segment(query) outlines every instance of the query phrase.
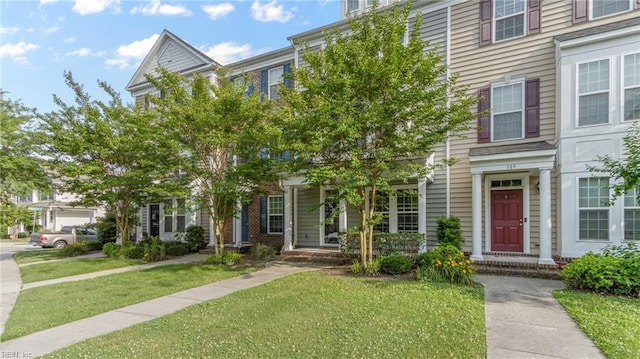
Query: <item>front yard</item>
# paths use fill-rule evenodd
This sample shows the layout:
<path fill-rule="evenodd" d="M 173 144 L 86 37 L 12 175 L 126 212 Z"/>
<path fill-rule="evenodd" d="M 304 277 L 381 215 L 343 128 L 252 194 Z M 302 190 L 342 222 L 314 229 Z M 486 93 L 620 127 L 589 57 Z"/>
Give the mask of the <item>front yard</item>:
<path fill-rule="evenodd" d="M 290 276 L 253 288 L 233 293 L 225 297 L 190 307 L 168 316 L 87 341 L 51 354 L 49 358 L 107 357 L 167 358 L 171 357 L 198 358 L 327 358 L 350 357 L 417 358 L 485 358 L 486 352 L 483 291 L 481 287 L 470 287 L 391 280 L 333 276 L 315 272 L 307 272 Z"/>
<path fill-rule="evenodd" d="M 133 265 L 144 264 L 143 260 L 134 260 L 103 258 L 92 258 L 90 259 L 77 259 L 53 262 L 49 263 L 44 262 L 22 267 L 20 269 L 23 283 L 28 283 L 88 273 L 112 269 L 120 268 Z"/>

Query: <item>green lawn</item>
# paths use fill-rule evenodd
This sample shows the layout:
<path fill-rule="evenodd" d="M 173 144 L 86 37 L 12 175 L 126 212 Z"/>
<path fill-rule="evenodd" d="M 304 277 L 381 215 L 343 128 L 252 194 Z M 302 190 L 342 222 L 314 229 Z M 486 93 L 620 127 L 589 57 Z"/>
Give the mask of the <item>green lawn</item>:
<path fill-rule="evenodd" d="M 63 277 L 100 271 L 140 264 L 145 263 L 141 260 L 124 260 L 109 258 L 91 258 L 89 259 L 80 259 L 65 261 L 49 263 L 36 264 L 20 268 L 23 283 L 28 283 Z"/>
<path fill-rule="evenodd" d="M 30 289 L 21 292 L 14 308 L 6 324 L 5 330 L 0 339 L 4 341 L 112 310 L 183 290 L 207 284 L 253 271 L 253 268 L 234 269 L 225 267 L 184 264 L 162 266 L 140 271 L 129 272 L 81 281 L 63 283 Z"/>
<path fill-rule="evenodd" d="M 19 251 L 14 253 L 13 258 L 17 264 L 23 264 L 44 261 L 62 259 L 67 257 L 62 256 L 60 251 L 56 249 L 30 249 Z"/>
<path fill-rule="evenodd" d="M 552 292 L 554 296 L 570 315 L 608 358 L 612 359 L 621 358 L 636 358 L 640 352 L 640 299 L 606 296 L 588 293 L 578 293 L 564 290 Z"/>
<path fill-rule="evenodd" d="M 250 289 L 234 293 L 222 298 L 187 308 L 171 315 L 80 343 L 47 356 L 51 358 L 70 358 L 89 357 L 112 358 L 130 357 L 145 358 L 317 358 L 484 358 L 486 354 L 483 289 L 440 284 L 347 277 L 328 276 L 315 272 L 306 272 L 287 277 Z"/>

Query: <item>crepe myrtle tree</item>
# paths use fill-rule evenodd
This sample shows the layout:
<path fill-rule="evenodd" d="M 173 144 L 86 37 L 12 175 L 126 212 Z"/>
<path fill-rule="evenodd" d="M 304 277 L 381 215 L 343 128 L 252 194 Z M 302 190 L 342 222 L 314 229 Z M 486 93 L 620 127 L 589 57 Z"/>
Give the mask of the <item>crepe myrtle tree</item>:
<path fill-rule="evenodd" d="M 456 75 L 447 76 L 447 69 L 438 50 L 420 37 L 421 16 L 417 15 L 407 31 L 412 2 L 396 5 L 379 9 L 376 2 L 371 9 L 360 16 L 349 18 L 349 31 L 343 33 L 338 27 L 324 33 L 325 48 L 312 51 L 306 44 L 303 48 L 303 57 L 309 66 L 292 70 L 291 78 L 300 91 L 283 89 L 281 95 L 284 105 L 282 128 L 286 128 L 286 142 L 295 154 L 290 169 L 303 175 L 309 184 L 335 188 L 334 200 L 344 200 L 359 212 L 360 261 L 365 268 L 373 258 L 373 227 L 379 218 L 374 212 L 378 191 L 389 192 L 392 182 L 406 182 L 410 179 L 425 175 L 434 168 L 425 164 L 425 158 L 450 136 L 467 129 L 477 115 L 471 109 L 477 102 L 477 97 L 468 94 L 467 88 L 456 85 Z M 438 165 L 450 165 L 453 159 L 447 159 Z"/>
<path fill-rule="evenodd" d="M 588 166 L 588 170 L 595 174 L 605 174 L 614 179 L 608 187 L 613 195 L 608 205 L 612 205 L 616 199 L 635 189 L 636 201 L 640 204 L 640 124 L 636 122 L 629 129 L 627 133 L 623 138 L 623 144 L 625 157 L 617 160 L 609 156 L 598 156 L 599 165 L 595 166 Z"/>
<path fill-rule="evenodd" d="M 77 205 L 103 206 L 109 211 L 115 212 L 119 238 L 123 246 L 129 240 L 136 211 L 142 205 L 171 196 L 187 196 L 186 179 L 175 174 L 174 168 L 164 160 L 177 149 L 171 140 L 158 132 L 154 125 L 155 118 L 153 113 L 137 110 L 130 104 L 124 104 L 119 94 L 106 82 L 98 81 L 98 85 L 107 94 L 108 102 L 93 100 L 80 84 L 74 80 L 71 72 L 64 72 L 65 81 L 75 96 L 75 104 L 70 105 L 54 94 L 54 102 L 60 108 L 42 116 L 42 131 L 46 136 L 45 153 L 56 177 L 60 178 L 61 190 L 78 195 Z"/>
<path fill-rule="evenodd" d="M 230 80 L 222 68 L 215 73 L 216 81 L 198 74 L 189 79 L 159 67 L 156 76 L 146 76 L 163 96 L 149 96 L 159 119 L 156 124 L 164 134 L 179 146 L 179 151 L 175 152 L 174 161 L 192 182 L 192 197 L 201 208 L 207 210 L 214 225 L 216 253 L 223 253 L 225 226 L 229 219 L 237 215 L 239 204 L 249 202 L 253 196 L 264 191 L 267 186 L 277 183 L 278 165 L 268 157 L 268 153 L 278 149 L 280 132 L 271 119 L 273 115 L 272 103 L 261 100 L 257 94 L 250 94 L 254 78 L 243 76 Z"/>
<path fill-rule="evenodd" d="M 44 161 L 37 154 L 39 135 L 35 128 L 37 115 L 35 109 L 29 108 L 19 101 L 12 100 L 6 96 L 7 92 L 0 89 L 0 229 L 4 232 L 8 226 L 23 222 L 25 218 L 29 218 L 29 211 L 14 204 L 11 200 L 11 195 L 25 195 L 31 193 L 34 189 L 47 190 L 50 185 L 43 165 Z"/>

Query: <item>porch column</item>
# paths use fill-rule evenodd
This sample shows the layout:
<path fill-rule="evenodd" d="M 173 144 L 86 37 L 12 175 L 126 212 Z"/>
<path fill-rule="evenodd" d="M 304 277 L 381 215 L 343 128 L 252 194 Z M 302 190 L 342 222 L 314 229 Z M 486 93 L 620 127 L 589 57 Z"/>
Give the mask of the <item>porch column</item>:
<path fill-rule="evenodd" d="M 472 176 L 472 250 L 471 259 L 478 260 L 483 260 L 482 251 L 482 227 L 481 222 L 482 213 L 481 209 L 482 203 L 482 177 L 481 173 L 474 173 Z"/>
<path fill-rule="evenodd" d="M 345 200 L 340 200 L 339 205 L 339 233 L 343 233 L 346 232 L 347 228 L 347 205 Z"/>
<path fill-rule="evenodd" d="M 539 231 L 540 249 L 540 254 L 538 262 L 540 264 L 555 264 L 555 263 L 551 255 L 552 250 L 551 235 L 551 201 L 550 178 L 550 169 L 541 169 L 539 179 L 540 183 L 539 186 L 540 196 L 539 203 L 540 207 L 539 211 L 540 215 L 540 227 Z"/>
<path fill-rule="evenodd" d="M 284 192 L 283 196 L 284 208 L 283 218 L 284 224 L 284 241 L 283 250 L 287 251 L 293 249 L 292 240 L 292 234 L 291 207 L 291 186 L 284 186 Z"/>
<path fill-rule="evenodd" d="M 236 205 L 236 215 L 233 220 L 233 228 L 232 232 L 234 245 L 237 247 L 241 247 L 242 243 L 242 222 L 241 218 L 242 208 L 242 204 L 239 200 Z"/>
<path fill-rule="evenodd" d="M 216 243 L 216 239 L 214 226 L 214 222 L 213 217 L 211 211 L 213 207 L 213 199 L 210 199 L 210 203 L 209 208 L 207 211 L 209 213 L 207 213 L 209 220 L 209 241 L 208 246 L 213 247 L 215 247 Z"/>
<path fill-rule="evenodd" d="M 418 179 L 418 232 L 423 235 L 424 241 L 419 249 L 419 253 L 427 252 L 426 234 L 427 228 L 426 211 L 427 203 L 426 199 L 427 191 L 427 182 L 425 177 Z"/>

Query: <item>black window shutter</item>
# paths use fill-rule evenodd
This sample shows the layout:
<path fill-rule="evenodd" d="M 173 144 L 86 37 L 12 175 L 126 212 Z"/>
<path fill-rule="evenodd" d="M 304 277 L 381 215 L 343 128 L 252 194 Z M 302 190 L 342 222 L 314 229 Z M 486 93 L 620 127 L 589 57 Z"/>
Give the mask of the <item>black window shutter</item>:
<path fill-rule="evenodd" d="M 528 34 L 535 33 L 539 33 L 541 29 L 541 0 L 529 0 L 528 5 Z"/>
<path fill-rule="evenodd" d="M 573 3 L 573 24 L 584 22 L 588 20 L 588 0 L 574 0 Z"/>
<path fill-rule="evenodd" d="M 250 79 L 250 82 L 249 82 L 246 95 L 249 96 L 251 96 L 253 94 L 254 90 L 254 84 L 252 79 Z"/>
<path fill-rule="evenodd" d="M 526 81 L 525 86 L 525 138 L 540 137 L 540 108 L 539 79 L 531 79 Z"/>
<path fill-rule="evenodd" d="M 479 3 L 480 8 L 479 41 L 479 45 L 484 46 L 490 44 L 492 39 L 492 0 L 481 0 Z"/>
<path fill-rule="evenodd" d="M 288 161 L 290 158 L 290 151 L 284 151 L 282 154 L 282 160 L 284 161 Z"/>
<path fill-rule="evenodd" d="M 268 197 L 266 196 L 261 196 L 260 199 L 260 233 L 267 233 L 268 228 L 267 227 L 267 216 L 268 202 L 267 204 Z"/>
<path fill-rule="evenodd" d="M 264 100 L 268 99 L 268 70 L 262 70 L 261 73 L 260 79 L 260 83 L 261 99 Z"/>
<path fill-rule="evenodd" d="M 292 73 L 291 72 L 291 65 L 292 64 L 288 63 L 284 65 L 283 66 L 284 81 L 284 86 L 288 88 L 291 88 L 292 86 L 292 80 L 288 74 Z"/>
<path fill-rule="evenodd" d="M 487 143 L 491 141 L 491 125 L 490 120 L 491 116 L 488 111 L 490 108 L 490 88 L 489 87 L 478 90 L 478 95 L 479 99 L 478 106 L 478 113 L 482 113 L 478 118 L 478 143 Z"/>

